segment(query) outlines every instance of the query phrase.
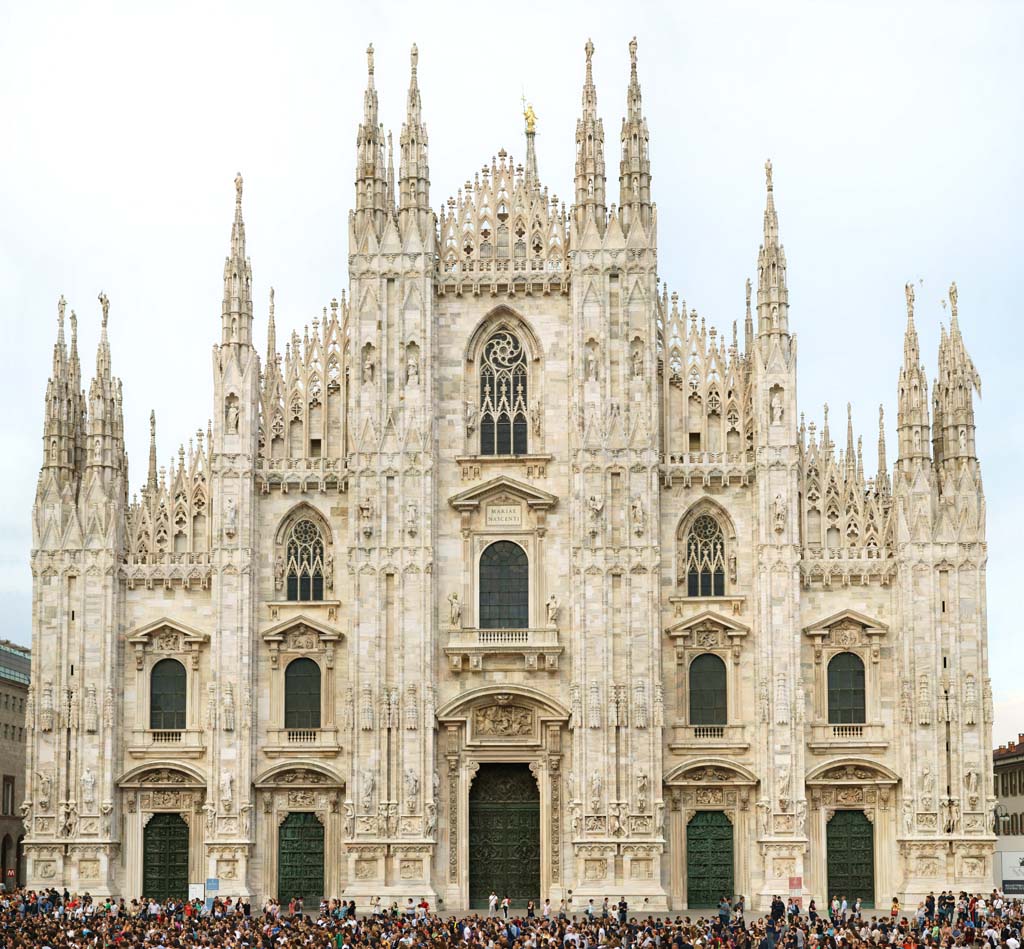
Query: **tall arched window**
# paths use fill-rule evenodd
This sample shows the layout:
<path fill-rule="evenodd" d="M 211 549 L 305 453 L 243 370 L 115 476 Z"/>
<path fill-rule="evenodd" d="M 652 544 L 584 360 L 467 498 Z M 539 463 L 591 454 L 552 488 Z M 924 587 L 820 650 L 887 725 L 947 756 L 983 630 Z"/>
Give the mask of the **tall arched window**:
<path fill-rule="evenodd" d="M 848 652 L 843 652 L 833 656 L 828 665 L 828 720 L 830 724 L 864 724 L 866 717 L 865 672 L 863 661 L 855 654 Z"/>
<path fill-rule="evenodd" d="M 508 541 L 498 541 L 488 546 L 481 556 L 479 570 L 479 627 L 487 629 L 510 629 L 527 628 L 529 624 L 529 569 L 527 554 L 518 544 Z"/>
<path fill-rule="evenodd" d="M 718 655 L 707 653 L 697 656 L 691 663 L 689 669 L 689 724 L 694 725 L 727 725 L 727 702 L 726 665 Z"/>
<path fill-rule="evenodd" d="M 166 658 L 156 663 L 151 671 L 150 686 L 150 730 L 184 730 L 186 726 L 186 670 L 182 663 L 174 659 Z"/>
<path fill-rule="evenodd" d="M 493 334 L 484 347 L 480 370 L 480 402 L 479 407 L 480 453 L 484 455 L 519 455 L 527 453 L 527 421 L 528 415 L 527 360 L 522 344 L 512 332 L 503 329 Z"/>
<path fill-rule="evenodd" d="M 285 671 L 285 729 L 317 729 L 321 727 L 321 669 L 314 660 L 307 658 L 297 658 L 288 665 Z"/>
<path fill-rule="evenodd" d="M 701 514 L 694 520 L 686 539 L 686 562 L 687 596 L 724 596 L 725 576 L 725 551 L 724 534 L 717 520 L 709 514 Z"/>
<path fill-rule="evenodd" d="M 292 601 L 316 601 L 323 600 L 324 573 L 324 544 L 321 531 L 312 520 L 305 518 L 295 522 L 289 533 L 287 543 L 287 600 Z"/>

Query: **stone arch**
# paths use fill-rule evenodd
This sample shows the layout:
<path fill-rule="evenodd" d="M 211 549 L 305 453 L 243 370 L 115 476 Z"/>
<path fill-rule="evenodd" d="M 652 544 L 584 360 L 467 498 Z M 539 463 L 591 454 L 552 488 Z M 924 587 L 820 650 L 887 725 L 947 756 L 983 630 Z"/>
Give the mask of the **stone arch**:
<path fill-rule="evenodd" d="M 539 362 L 543 356 L 543 348 L 537 335 L 525 318 L 512 308 L 504 304 L 499 304 L 481 319 L 467 341 L 464 353 L 464 358 L 466 362 L 474 365 L 478 362 L 484 345 L 493 333 L 501 329 L 506 329 L 516 335 L 523 342 L 529 362 Z"/>
<path fill-rule="evenodd" d="M 866 758 L 851 756 L 839 756 L 819 765 L 806 775 L 805 783 L 824 783 L 836 781 L 855 781 L 859 783 L 874 783 L 894 784 L 899 782 L 899 776 L 889 768 L 875 761 Z M 847 776 L 838 776 L 838 769 L 854 769 L 847 772 Z M 858 770 L 864 776 L 858 776 Z"/>
<path fill-rule="evenodd" d="M 259 775 L 253 783 L 257 788 L 278 787 L 292 784 L 299 785 L 302 780 L 307 784 L 315 784 L 334 788 L 346 786 L 346 781 L 334 769 L 311 757 L 301 757 L 271 766 Z M 299 772 L 294 781 L 286 781 L 282 779 L 290 772 Z"/>
<path fill-rule="evenodd" d="M 469 714 L 471 709 L 489 699 L 497 700 L 501 696 L 508 696 L 528 702 L 537 708 L 543 718 L 568 721 L 570 714 L 569 710 L 559 702 L 539 690 L 526 686 L 514 684 L 504 684 L 500 686 L 491 685 L 483 686 L 461 693 L 443 706 L 436 713 L 439 721 L 465 719 Z"/>
<path fill-rule="evenodd" d="M 324 538 L 325 546 L 333 546 L 333 533 L 326 517 L 319 509 L 306 501 L 300 501 L 281 517 L 275 535 L 275 542 L 278 547 L 285 544 L 289 531 L 299 520 L 306 519 L 312 520 L 320 529 Z"/>
<path fill-rule="evenodd" d="M 714 517 L 722 527 L 727 544 L 731 545 L 735 544 L 737 535 L 734 521 L 724 506 L 712 498 L 702 497 L 689 506 L 681 515 L 677 524 L 676 533 L 677 544 L 685 538 L 694 521 L 703 514 L 708 514 Z"/>
<path fill-rule="evenodd" d="M 133 768 L 123 774 L 116 782 L 119 787 L 138 787 L 148 783 L 159 784 L 158 780 L 146 781 L 147 775 L 151 775 L 155 779 L 161 772 L 172 777 L 176 772 L 181 774 L 184 780 L 178 780 L 168 776 L 168 783 L 174 783 L 183 787 L 193 787 L 197 785 L 205 789 L 207 785 L 207 779 L 203 772 L 191 765 L 179 759 L 156 759 Z"/>
<path fill-rule="evenodd" d="M 682 763 L 671 770 L 663 777 L 663 784 L 670 786 L 686 783 L 716 781 L 725 784 L 736 784 L 755 785 L 760 782 L 755 773 L 739 763 L 721 757 L 705 756 Z"/>

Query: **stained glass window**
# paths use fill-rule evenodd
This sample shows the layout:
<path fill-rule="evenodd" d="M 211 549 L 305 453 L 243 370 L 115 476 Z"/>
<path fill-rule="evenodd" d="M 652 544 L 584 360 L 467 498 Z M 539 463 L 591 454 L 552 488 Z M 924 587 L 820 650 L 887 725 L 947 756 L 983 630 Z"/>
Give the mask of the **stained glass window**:
<path fill-rule="evenodd" d="M 528 558 L 522 547 L 510 541 L 499 541 L 487 547 L 481 556 L 479 574 L 479 627 L 487 629 L 506 629 L 527 628 L 529 624 L 529 595 Z"/>
<path fill-rule="evenodd" d="M 724 537 L 722 530 L 715 518 L 703 513 L 695 519 L 686 540 L 686 562 L 687 596 L 724 596 L 725 566 Z"/>
<path fill-rule="evenodd" d="M 527 453 L 527 418 L 528 414 L 527 361 L 521 342 L 514 334 L 506 330 L 495 332 L 485 346 L 480 371 L 480 454 L 485 455 L 518 455 Z"/>
<path fill-rule="evenodd" d="M 324 571 L 323 567 L 324 547 L 323 539 L 319 529 L 310 519 L 301 519 L 293 526 L 289 534 L 287 546 L 287 600 L 292 601 L 318 601 L 323 599 L 323 583 Z"/>

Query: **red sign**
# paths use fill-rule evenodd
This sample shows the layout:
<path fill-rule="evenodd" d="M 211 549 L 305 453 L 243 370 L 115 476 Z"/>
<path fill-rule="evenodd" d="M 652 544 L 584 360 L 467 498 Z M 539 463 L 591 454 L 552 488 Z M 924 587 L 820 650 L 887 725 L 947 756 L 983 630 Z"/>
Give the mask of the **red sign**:
<path fill-rule="evenodd" d="M 9 868 L 6 872 L 6 877 L 10 878 L 15 876 L 15 871 L 13 868 Z"/>

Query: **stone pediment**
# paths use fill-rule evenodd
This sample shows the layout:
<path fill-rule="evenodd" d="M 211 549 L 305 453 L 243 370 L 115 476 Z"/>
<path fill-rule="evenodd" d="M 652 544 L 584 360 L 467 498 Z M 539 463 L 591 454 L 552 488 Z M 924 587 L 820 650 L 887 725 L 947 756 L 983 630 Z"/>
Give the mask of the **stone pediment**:
<path fill-rule="evenodd" d="M 665 631 L 667 635 L 674 638 L 691 637 L 696 643 L 702 634 L 716 633 L 719 637 L 723 634 L 731 641 L 747 636 L 750 631 L 749 627 L 713 610 L 708 609 L 668 627 Z"/>
<path fill-rule="evenodd" d="M 155 648 L 162 648 L 166 651 L 182 651 L 190 646 L 203 644 L 209 640 L 209 635 L 167 617 L 163 617 L 131 632 L 126 637 L 128 642 L 134 645 L 151 646 Z"/>
<path fill-rule="evenodd" d="M 343 638 L 341 632 L 303 613 L 289 618 L 271 627 L 262 634 L 263 639 L 270 649 L 271 665 L 276 668 L 281 652 L 294 653 L 321 652 L 326 651 L 328 668 L 333 667 L 335 644 Z"/>
<path fill-rule="evenodd" d="M 496 501 L 502 496 L 524 502 L 531 510 L 546 511 L 555 506 L 558 501 L 557 496 L 533 487 L 510 477 L 503 475 L 492 479 L 481 485 L 468 489 L 449 498 L 449 505 L 461 512 L 473 512 L 479 509 L 484 501 Z"/>
<path fill-rule="evenodd" d="M 825 637 L 835 628 L 848 629 L 861 628 L 867 636 L 877 636 L 884 635 L 888 630 L 888 626 L 880 621 L 872 618 L 852 609 L 844 609 L 804 628 L 804 633 L 809 636 L 818 637 Z"/>

